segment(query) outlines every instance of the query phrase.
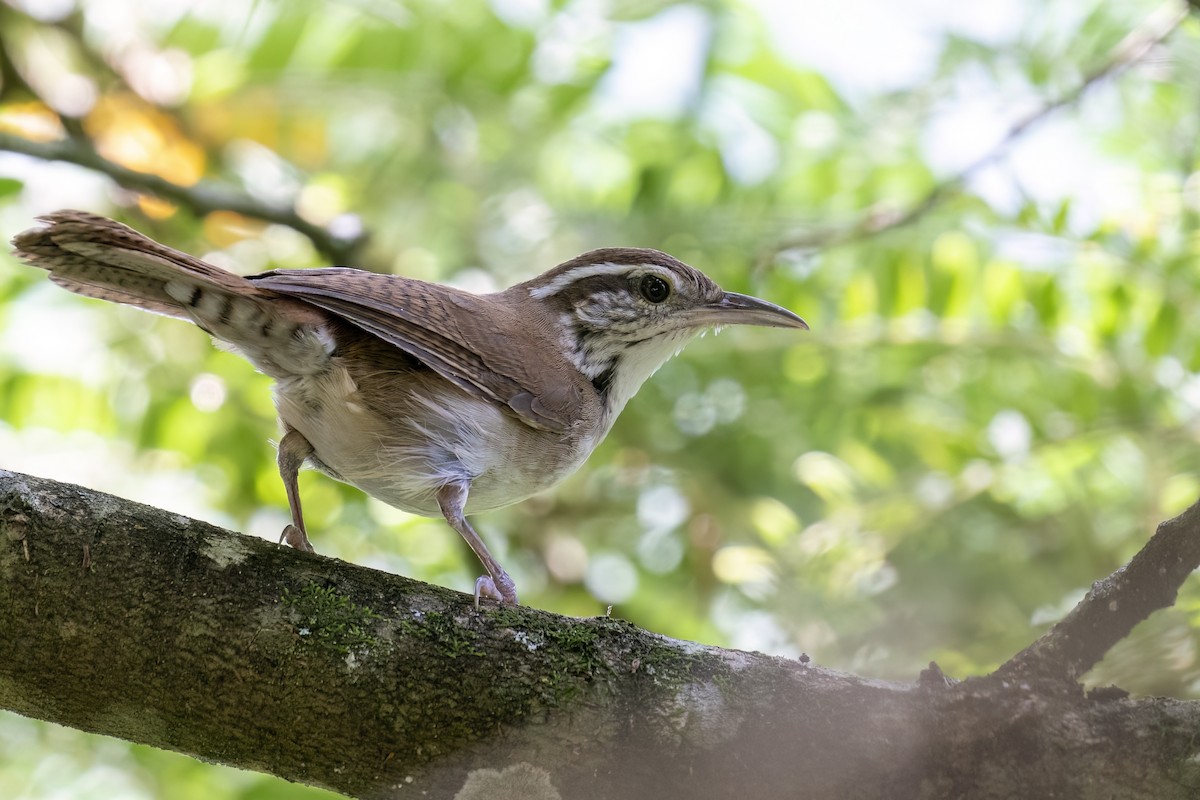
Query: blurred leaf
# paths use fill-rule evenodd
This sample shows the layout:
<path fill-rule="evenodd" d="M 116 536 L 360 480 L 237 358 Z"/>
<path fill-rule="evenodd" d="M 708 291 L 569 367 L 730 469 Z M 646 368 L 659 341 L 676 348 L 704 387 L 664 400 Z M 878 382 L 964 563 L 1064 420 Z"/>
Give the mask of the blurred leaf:
<path fill-rule="evenodd" d="M 1172 347 L 1178 332 L 1180 321 L 1178 306 L 1168 299 L 1160 306 L 1151 323 L 1145 337 L 1144 344 L 1147 355 L 1154 357 L 1165 355 Z"/>

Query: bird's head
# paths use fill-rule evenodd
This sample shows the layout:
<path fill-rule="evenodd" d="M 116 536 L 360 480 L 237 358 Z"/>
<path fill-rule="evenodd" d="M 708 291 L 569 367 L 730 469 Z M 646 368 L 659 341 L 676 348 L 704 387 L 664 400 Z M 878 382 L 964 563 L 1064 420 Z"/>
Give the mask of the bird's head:
<path fill-rule="evenodd" d="M 556 316 L 561 327 L 562 343 L 574 365 L 588 378 L 604 398 L 610 417 L 615 417 L 644 381 L 693 337 L 710 328 L 731 325 L 748 325 L 808 329 L 803 319 L 788 310 L 758 298 L 725 291 L 703 273 L 658 250 L 636 248 L 606 248 L 587 252 L 516 288 Z"/>

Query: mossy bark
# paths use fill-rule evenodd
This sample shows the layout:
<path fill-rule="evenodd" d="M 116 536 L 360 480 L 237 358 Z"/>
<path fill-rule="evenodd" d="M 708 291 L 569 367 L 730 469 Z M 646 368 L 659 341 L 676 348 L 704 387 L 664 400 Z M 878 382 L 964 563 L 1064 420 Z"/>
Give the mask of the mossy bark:
<path fill-rule="evenodd" d="M 988 677 L 951 685 L 934 672 L 913 686 L 871 681 L 794 661 L 670 640 L 612 618 L 570 619 L 523 607 L 473 609 L 470 596 L 297 551 L 85 489 L 0 470 L 0 706 L 23 714 L 328 788 L 356 797 L 507 798 L 813 798 L 1065 796 L 1191 798 L 1200 790 L 1200 769 L 1192 742 L 1200 738 L 1200 707 L 1190 702 L 1085 696 L 1073 682 L 1024 683 Z"/>

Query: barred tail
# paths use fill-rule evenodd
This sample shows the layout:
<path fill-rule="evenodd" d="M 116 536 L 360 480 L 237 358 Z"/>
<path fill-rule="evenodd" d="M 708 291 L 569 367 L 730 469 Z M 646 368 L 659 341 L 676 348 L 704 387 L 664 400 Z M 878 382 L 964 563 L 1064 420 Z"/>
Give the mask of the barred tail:
<path fill-rule="evenodd" d="M 22 232 L 13 239 L 14 254 L 28 264 L 49 271 L 51 281 L 77 294 L 135 306 L 149 311 L 192 321 L 215 337 L 232 344 L 261 369 L 275 377 L 311 373 L 324 368 L 330 351 L 329 337 L 324 329 L 329 317 L 309 305 L 255 286 L 251 281 L 152 240 L 126 226 L 104 217 L 73 210 L 60 210 L 40 218 L 45 225 Z"/>

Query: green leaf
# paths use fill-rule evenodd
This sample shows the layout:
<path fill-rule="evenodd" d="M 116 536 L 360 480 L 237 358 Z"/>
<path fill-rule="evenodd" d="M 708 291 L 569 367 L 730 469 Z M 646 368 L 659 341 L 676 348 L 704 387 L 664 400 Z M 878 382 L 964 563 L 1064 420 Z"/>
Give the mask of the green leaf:
<path fill-rule="evenodd" d="M 1161 306 L 1148 327 L 1144 341 L 1144 346 L 1148 356 L 1157 357 L 1164 355 L 1171 349 L 1179 330 L 1180 316 L 1178 306 L 1173 302 L 1167 299 Z"/>

